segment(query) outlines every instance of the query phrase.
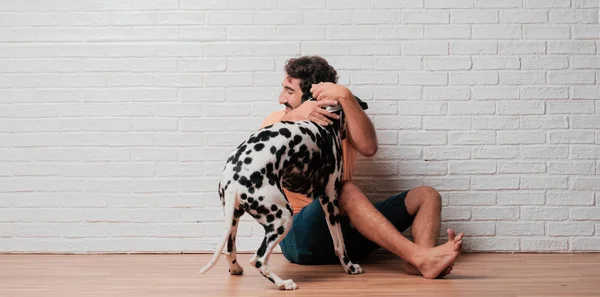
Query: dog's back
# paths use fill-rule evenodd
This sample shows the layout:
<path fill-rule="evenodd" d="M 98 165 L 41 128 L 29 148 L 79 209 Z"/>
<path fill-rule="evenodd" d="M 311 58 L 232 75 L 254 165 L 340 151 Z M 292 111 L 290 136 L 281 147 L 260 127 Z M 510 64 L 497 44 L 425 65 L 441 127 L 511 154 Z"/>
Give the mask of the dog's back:
<path fill-rule="evenodd" d="M 221 185 L 223 191 L 234 183 L 246 188 L 248 193 L 252 194 L 266 184 L 278 187 L 281 191 L 281 186 L 293 192 L 305 194 L 312 194 L 314 190 L 322 188 L 328 181 L 329 175 L 336 170 L 341 170 L 342 162 L 342 155 L 341 142 L 337 127 L 323 127 L 309 121 L 290 122 L 284 121 L 263 128 L 252 134 L 247 140 L 243 141 L 229 157 L 225 166 Z"/>

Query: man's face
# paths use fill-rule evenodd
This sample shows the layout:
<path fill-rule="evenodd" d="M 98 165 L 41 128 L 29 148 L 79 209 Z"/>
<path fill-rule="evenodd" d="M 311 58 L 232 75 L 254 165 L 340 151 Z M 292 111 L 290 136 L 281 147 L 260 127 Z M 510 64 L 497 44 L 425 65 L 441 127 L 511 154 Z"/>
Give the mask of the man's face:
<path fill-rule="evenodd" d="M 286 74 L 282 82 L 282 89 L 279 96 L 279 103 L 286 106 L 286 111 L 290 111 L 292 109 L 297 108 L 301 104 L 302 92 L 300 88 L 300 79 L 290 77 Z"/>

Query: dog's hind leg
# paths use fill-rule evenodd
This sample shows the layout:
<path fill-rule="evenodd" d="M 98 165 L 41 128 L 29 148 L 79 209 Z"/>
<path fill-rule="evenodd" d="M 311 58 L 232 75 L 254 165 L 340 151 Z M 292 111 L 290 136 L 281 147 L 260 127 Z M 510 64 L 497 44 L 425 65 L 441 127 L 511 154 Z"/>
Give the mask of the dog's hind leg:
<path fill-rule="evenodd" d="M 231 275 L 240 275 L 243 273 L 243 269 L 237 260 L 236 255 L 236 239 L 237 231 L 239 223 L 239 217 L 244 213 L 244 209 L 236 209 L 234 212 L 234 217 L 231 223 L 232 224 L 231 228 L 231 232 L 229 236 L 225 252 L 226 257 L 229 263 L 229 271 Z"/>
<path fill-rule="evenodd" d="M 292 213 L 289 211 L 290 207 L 286 205 L 283 209 L 274 204 L 269 206 L 258 206 L 268 210 L 264 218 L 258 221 L 263 225 L 265 232 L 265 236 L 260 247 L 250 260 L 251 264 L 258 269 L 261 274 L 275 284 L 280 290 L 294 290 L 298 288 L 296 284 L 291 279 L 283 280 L 270 270 L 269 262 L 270 256 L 273 250 L 288 233 L 292 225 Z"/>
<path fill-rule="evenodd" d="M 330 182 L 327 184 L 325 194 L 321 199 L 321 203 L 332 238 L 334 246 L 334 250 L 340 261 L 346 273 L 351 274 L 360 274 L 364 272 L 358 264 L 353 264 L 349 258 L 346 250 L 343 235 L 339 221 L 338 194 L 340 189 L 340 183 L 335 181 L 334 177 L 330 177 Z"/>

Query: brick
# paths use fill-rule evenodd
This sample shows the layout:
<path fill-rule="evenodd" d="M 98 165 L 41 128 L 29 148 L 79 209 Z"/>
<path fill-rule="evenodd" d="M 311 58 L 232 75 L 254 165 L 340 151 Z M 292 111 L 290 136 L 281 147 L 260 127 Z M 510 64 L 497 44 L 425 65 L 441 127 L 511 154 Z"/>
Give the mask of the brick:
<path fill-rule="evenodd" d="M 455 11 L 452 11 L 452 22 L 454 23 L 465 24 L 498 23 L 499 19 L 498 12 L 494 11 L 482 10 L 459 10 Z"/>
<path fill-rule="evenodd" d="M 572 7 L 577 8 L 596 8 L 600 7 L 600 3 L 594 0 L 572 0 Z"/>
<path fill-rule="evenodd" d="M 598 220 L 600 217 L 600 208 L 596 207 L 582 207 L 578 208 L 571 208 L 571 219 L 574 220 Z"/>
<path fill-rule="evenodd" d="M 559 221 L 566 220 L 569 216 L 568 210 L 563 207 L 559 207 L 537 206 L 534 207 L 530 206 L 522 206 L 521 209 L 521 220 L 542 221 Z"/>
<path fill-rule="evenodd" d="M 474 100 L 485 100 L 489 99 L 500 100 L 504 100 L 519 99 L 519 89 L 512 87 L 488 86 L 477 86 L 472 88 L 472 93 L 471 98 Z"/>
<path fill-rule="evenodd" d="M 543 23 L 547 22 L 547 12 L 543 10 L 531 10 L 512 9 L 508 10 L 504 10 L 500 11 L 500 22 L 503 23 L 527 24 L 530 23 Z"/>
<path fill-rule="evenodd" d="M 478 24 L 472 26 L 472 38 L 475 39 L 518 39 L 522 38 L 522 29 L 520 25 L 486 25 Z"/>
<path fill-rule="evenodd" d="M 598 23 L 598 9 L 572 9 L 560 10 L 558 9 L 549 11 L 549 17 L 551 23 L 562 23 L 573 24 L 577 23 L 584 24 Z"/>
<path fill-rule="evenodd" d="M 375 8 L 422 8 L 423 6 L 423 1 L 425 0 L 405 0 L 401 1 L 391 0 L 375 0 Z"/>
<path fill-rule="evenodd" d="M 539 87 L 523 87 L 521 91 L 521 99 L 542 99 L 546 100 L 563 99 L 569 99 L 569 91 L 568 87 L 549 87 L 541 86 Z"/>
<path fill-rule="evenodd" d="M 409 71 L 405 72 L 399 72 L 399 85 L 421 85 L 432 86 L 447 85 L 447 77 L 445 73 L 437 72 L 418 72 L 414 71 L 410 72 Z"/>
<path fill-rule="evenodd" d="M 467 87 L 434 87 L 426 86 L 423 90 L 423 99 L 426 100 L 468 100 L 470 97 L 470 89 Z"/>
<path fill-rule="evenodd" d="M 403 16 L 403 22 L 407 24 L 448 24 L 450 21 L 450 13 L 446 11 L 440 10 L 407 10 L 409 11 L 404 11 Z"/>
<path fill-rule="evenodd" d="M 442 221 L 452 221 L 469 220 L 471 216 L 471 212 L 470 208 L 466 207 L 444 207 L 446 208 L 442 208 Z"/>
<path fill-rule="evenodd" d="M 480 206 L 491 205 L 495 205 L 496 199 L 496 193 L 489 193 L 485 192 L 479 193 L 472 193 L 464 192 L 466 193 L 458 192 L 450 192 L 446 194 L 442 194 L 450 200 L 450 205 L 455 205 L 462 206 L 460 205 L 470 206 L 475 205 Z"/>
<path fill-rule="evenodd" d="M 421 57 L 382 57 L 376 59 L 375 64 L 376 64 L 375 68 L 379 70 L 421 70 Z"/>
<path fill-rule="evenodd" d="M 295 55 L 300 52 L 300 47 L 299 43 L 295 42 L 280 42 L 282 43 L 266 44 L 258 43 L 252 44 L 251 52 L 252 56 L 267 57 L 271 58 L 274 56 L 284 56 Z"/>
<path fill-rule="evenodd" d="M 427 185 L 432 187 L 440 191 L 451 190 L 467 190 L 470 188 L 469 183 L 469 177 L 425 177 L 424 180 Z"/>
<path fill-rule="evenodd" d="M 498 54 L 503 55 L 531 55 L 546 54 L 546 43 L 543 41 L 498 41 Z"/>
<path fill-rule="evenodd" d="M 165 25 L 201 25 L 205 24 L 206 16 L 204 12 L 179 11 L 175 12 L 159 12 L 157 16 L 158 24 Z"/>
<path fill-rule="evenodd" d="M 550 222 L 548 225 L 548 235 L 553 236 L 588 236 L 594 234 L 594 224 L 591 222 Z"/>
<path fill-rule="evenodd" d="M 530 85 L 541 84 L 545 83 L 546 79 L 545 73 L 537 71 L 501 71 L 500 74 L 500 84 L 505 85 Z"/>
<path fill-rule="evenodd" d="M 373 39 L 376 35 L 376 27 L 373 25 L 345 25 L 341 26 L 329 26 L 327 29 L 327 39 L 334 40 L 358 40 Z M 305 31 L 307 28 L 302 27 L 298 29 Z M 311 36 L 315 35 L 311 32 L 309 32 Z M 323 37 L 318 39 L 324 39 Z"/>
<path fill-rule="evenodd" d="M 359 12 L 355 11 L 353 15 L 353 19 L 355 24 L 393 24 L 399 22 L 403 14 L 399 11 L 389 10 L 370 10 L 362 10 Z M 360 2 L 363 3 L 370 4 L 367 2 Z"/>
<path fill-rule="evenodd" d="M 523 176 L 521 179 L 521 188 L 524 189 L 568 189 L 568 184 L 567 177 L 558 177 L 536 176 Z"/>
<path fill-rule="evenodd" d="M 498 172 L 504 174 L 515 174 L 520 173 L 524 174 L 541 173 L 546 173 L 546 164 L 541 162 L 499 162 L 498 167 Z"/>
<path fill-rule="evenodd" d="M 519 217 L 519 208 L 517 207 L 501 206 L 493 207 L 473 206 L 472 209 L 472 219 L 475 220 L 517 220 Z"/>
<path fill-rule="evenodd" d="M 559 71 L 555 72 L 548 72 L 548 82 L 554 84 L 594 84 L 595 81 L 594 72 L 590 71 Z"/>
<path fill-rule="evenodd" d="M 413 117 L 381 116 L 377 116 L 373 122 L 373 123 L 377 129 L 389 130 L 390 129 L 394 130 L 405 129 L 421 129 L 421 117 Z"/>
<path fill-rule="evenodd" d="M 205 57 L 212 57 L 233 56 L 237 57 L 242 56 L 250 56 L 252 52 L 251 44 L 245 43 L 209 43 L 211 44 L 206 44 L 205 49 Z"/>
<path fill-rule="evenodd" d="M 521 129 L 532 129 L 537 130 L 541 129 L 545 130 L 550 129 L 567 129 L 569 125 L 567 117 L 563 116 L 522 116 L 521 119 Z"/>
<path fill-rule="evenodd" d="M 462 162 L 453 162 L 449 164 L 449 173 L 453 175 L 472 174 L 491 174 L 496 173 L 496 163 L 494 162 L 469 161 L 464 161 Z"/>
<path fill-rule="evenodd" d="M 398 84 L 398 75 L 389 72 L 381 71 L 362 71 L 360 72 L 355 72 L 351 74 L 351 79 L 354 84 L 362 85 L 363 84 Z"/>
<path fill-rule="evenodd" d="M 230 25 L 253 24 L 253 16 L 252 12 L 246 12 L 224 11 L 208 11 L 205 15 L 206 24 L 211 25 Z"/>
<path fill-rule="evenodd" d="M 407 175 L 447 175 L 447 164 L 440 162 L 435 162 L 413 161 L 402 161 L 398 163 L 399 167 L 399 172 L 400 176 Z"/>
<path fill-rule="evenodd" d="M 476 85 L 496 85 L 499 81 L 499 77 L 497 72 L 485 71 L 470 71 L 468 72 L 454 72 L 450 73 L 449 81 L 450 85 L 469 85 L 467 86 Z"/>
<path fill-rule="evenodd" d="M 458 57 L 425 57 L 424 62 L 424 69 L 427 70 L 467 70 L 471 68 L 472 64 L 470 58 Z"/>
<path fill-rule="evenodd" d="M 474 251 L 519 251 L 519 237 L 478 237 L 469 239 L 469 241 L 464 243 L 463 247 L 467 251 L 473 250 Z"/>
<path fill-rule="evenodd" d="M 336 24 L 334 25 L 343 24 L 351 24 L 353 19 L 353 11 L 311 11 L 309 12 L 304 12 L 302 16 L 302 20 L 307 24 L 311 25 L 315 25 Z M 274 13 L 268 13 L 271 14 L 280 14 L 280 12 Z"/>
<path fill-rule="evenodd" d="M 414 25 L 392 26 L 381 25 L 376 27 L 376 35 L 377 39 L 385 39 L 383 40 L 392 39 L 396 40 L 399 39 L 422 39 L 424 35 L 424 31 L 423 26 L 419 25 Z"/>
<path fill-rule="evenodd" d="M 473 69 L 478 70 L 489 70 L 512 69 L 520 69 L 520 62 L 518 58 L 514 57 L 505 57 L 483 56 L 477 56 L 472 58 L 473 60 Z"/>
<path fill-rule="evenodd" d="M 478 0 L 476 6 L 478 8 L 517 8 L 522 6 L 522 0 Z"/>
<path fill-rule="evenodd" d="M 430 39 L 469 39 L 471 36 L 471 30 L 470 26 L 464 25 L 450 25 L 444 24 L 446 25 L 429 25 L 425 26 L 425 38 Z"/>
<path fill-rule="evenodd" d="M 380 146 L 377 153 L 374 157 L 379 160 L 413 160 L 420 159 L 421 155 L 421 149 L 413 147 L 405 146 L 398 146 L 400 147 L 392 146 Z"/>
<path fill-rule="evenodd" d="M 600 69 L 600 57 L 594 56 L 573 56 L 571 59 L 571 64 L 573 69 Z"/>
<path fill-rule="evenodd" d="M 473 123 L 473 130 L 514 130 L 519 129 L 519 117 L 509 117 L 499 116 L 497 117 L 475 117 L 472 119 Z"/>
<path fill-rule="evenodd" d="M 600 177 L 570 177 L 569 180 L 569 189 L 582 190 L 593 190 L 597 191 L 600 190 Z"/>
<path fill-rule="evenodd" d="M 462 147 L 424 147 L 423 150 L 423 159 L 427 161 L 428 160 L 434 161 L 447 160 L 466 160 L 470 158 L 470 149 Z"/>
<path fill-rule="evenodd" d="M 571 30 L 569 26 L 544 25 L 524 25 L 524 39 L 531 39 L 536 40 L 540 39 L 542 40 L 555 39 L 569 39 L 571 35 Z"/>
<path fill-rule="evenodd" d="M 564 101 L 554 101 L 548 102 L 547 107 L 547 114 L 582 114 L 593 113 L 594 105 L 592 101 L 586 100 L 570 100 Z M 595 124 L 600 118 L 600 117 L 597 117 L 589 115 L 571 116 L 572 128 L 593 128 Z"/>
<path fill-rule="evenodd" d="M 441 232 L 445 236 L 446 229 L 450 228 L 457 232 L 462 232 L 465 234 L 469 234 L 469 236 L 491 236 L 495 235 L 495 223 L 491 222 L 480 222 L 482 221 L 474 222 L 461 222 L 453 221 L 451 222 L 445 222 Z"/>
<path fill-rule="evenodd" d="M 524 236 L 545 235 L 545 228 L 544 223 L 538 222 L 524 222 L 520 221 L 518 222 L 497 222 L 497 228 L 496 235 L 501 236 Z"/>
<path fill-rule="evenodd" d="M 405 145 L 443 145 L 447 144 L 447 138 L 445 132 L 399 132 L 399 142 Z"/>
<path fill-rule="evenodd" d="M 183 58 L 179 60 L 179 72 L 206 72 L 225 71 L 226 67 L 227 67 L 227 63 L 225 59 L 197 59 Z"/>
<path fill-rule="evenodd" d="M 448 113 L 450 115 L 490 115 L 495 113 L 495 106 L 494 102 L 449 102 Z"/>
<path fill-rule="evenodd" d="M 516 206 L 525 205 L 544 205 L 545 201 L 544 196 L 544 192 L 542 191 L 520 190 L 516 192 L 505 191 L 498 193 L 497 201 L 498 205 L 518 205 Z"/>
<path fill-rule="evenodd" d="M 596 50 L 596 46 L 594 42 L 588 41 L 578 41 L 572 40 L 574 41 L 548 41 L 548 48 L 547 50 L 548 54 L 594 54 Z"/>
<path fill-rule="evenodd" d="M 373 44 L 367 43 L 353 44 L 351 51 L 352 55 L 356 55 L 361 56 L 359 55 L 373 56 L 371 55 L 384 56 L 391 55 L 398 56 L 400 52 L 400 43 L 377 42 L 379 43 Z M 420 68 L 420 63 L 418 69 Z"/>
<path fill-rule="evenodd" d="M 465 117 L 433 117 L 427 116 L 423 118 L 423 128 L 427 130 L 471 130 L 471 118 Z"/>
<path fill-rule="evenodd" d="M 479 190 L 504 190 L 519 189 L 519 177 L 509 176 L 493 176 L 487 177 L 475 176 L 471 178 L 471 185 L 472 189 Z"/>
<path fill-rule="evenodd" d="M 553 239 L 543 238 L 528 237 L 526 238 L 522 238 L 520 243 L 521 251 L 528 252 L 526 251 L 536 252 L 540 252 L 548 251 L 546 252 L 567 251 L 568 249 L 568 239 L 559 239 L 551 238 Z"/>
<path fill-rule="evenodd" d="M 525 69 L 539 70 L 546 69 L 556 70 L 557 69 L 564 69 L 568 68 L 568 61 L 567 57 L 563 56 L 548 56 L 544 57 L 521 57 L 522 68 Z"/>
<path fill-rule="evenodd" d="M 450 132 L 450 143 L 457 145 L 478 145 L 495 144 L 496 140 L 495 139 L 495 132 Z"/>
<path fill-rule="evenodd" d="M 407 56 L 416 55 L 420 56 L 435 55 L 447 55 L 449 50 L 448 46 L 448 42 L 440 41 L 414 41 L 407 43 L 402 43 L 401 54 Z"/>
<path fill-rule="evenodd" d="M 573 251 L 599 251 L 600 249 L 600 238 L 574 238 L 571 240 L 570 249 Z"/>
<path fill-rule="evenodd" d="M 527 147 L 523 147 L 521 151 L 524 159 L 565 159 L 569 156 L 569 151 L 568 147 L 554 146 L 537 147 L 533 146 L 529 146 Z"/>
<path fill-rule="evenodd" d="M 454 1 L 450 3 L 446 1 L 442 0 L 425 0 L 425 8 L 441 9 L 444 8 L 452 9 L 457 8 L 473 8 L 474 6 L 474 0 L 460 0 Z"/>
<path fill-rule="evenodd" d="M 396 99 L 409 100 L 417 100 L 421 99 L 421 87 L 412 87 L 408 86 L 400 87 L 380 86 L 374 89 L 374 97 L 378 99 L 391 99 L 398 100 Z"/>
<path fill-rule="evenodd" d="M 270 38 L 273 36 L 277 36 L 278 33 L 278 28 L 274 26 L 227 26 L 227 30 L 226 35 L 228 40 L 262 40 Z M 314 35 L 312 39 L 323 39 L 318 36 L 324 36 L 323 30 L 319 31 L 317 30 Z M 281 30 L 279 32 L 281 35 Z"/>
<path fill-rule="evenodd" d="M 572 121 L 572 128 L 581 129 L 596 129 L 600 127 L 600 116 L 593 116 L 582 115 L 578 116 L 575 116 L 571 117 Z M 590 104 L 586 104 L 586 106 L 592 105 Z M 592 106 L 588 108 L 593 108 L 593 106 Z"/>
<path fill-rule="evenodd" d="M 498 43 L 495 41 L 450 41 L 450 55 L 487 55 L 494 54 L 498 53 Z"/>
<path fill-rule="evenodd" d="M 598 39 L 600 36 L 600 26 L 596 24 L 592 25 L 573 25 L 573 29 L 572 38 L 575 39 Z"/>
<path fill-rule="evenodd" d="M 501 115 L 537 115 L 544 114 L 545 110 L 545 106 L 544 102 L 530 101 L 503 101 L 498 103 L 497 109 L 497 113 Z"/>
<path fill-rule="evenodd" d="M 590 206 L 594 204 L 594 192 L 586 191 L 547 191 L 546 197 L 547 205 L 556 206 Z M 552 162 L 550 166 L 552 168 Z"/>
<path fill-rule="evenodd" d="M 593 131 L 584 131 L 568 130 L 566 131 L 552 131 L 548 133 L 548 142 L 555 144 L 580 144 L 595 143 Z"/>
<path fill-rule="evenodd" d="M 526 8 L 566 8 L 570 6 L 570 0 L 523 0 L 523 6 Z"/>

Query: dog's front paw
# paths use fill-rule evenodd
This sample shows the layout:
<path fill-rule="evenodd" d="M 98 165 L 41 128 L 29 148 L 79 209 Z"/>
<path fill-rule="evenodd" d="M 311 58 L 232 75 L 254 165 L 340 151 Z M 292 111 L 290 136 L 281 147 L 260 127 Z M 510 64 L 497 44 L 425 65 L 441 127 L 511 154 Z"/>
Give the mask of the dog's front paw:
<path fill-rule="evenodd" d="M 362 274 L 363 272 L 362 268 L 357 264 L 349 264 L 346 268 L 346 273 L 351 274 Z"/>
<path fill-rule="evenodd" d="M 298 289 L 298 286 L 290 279 L 281 281 L 278 287 L 281 290 L 294 290 Z"/>

